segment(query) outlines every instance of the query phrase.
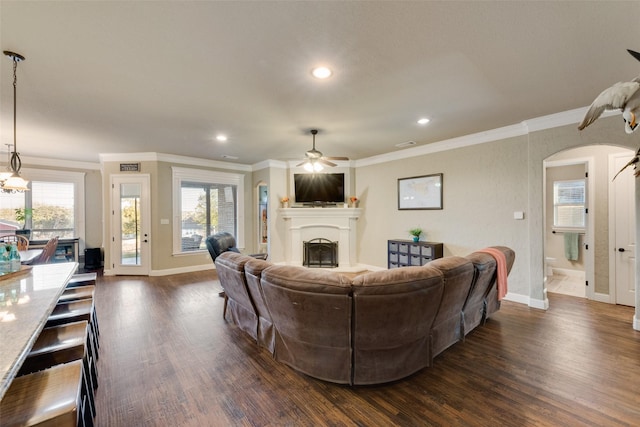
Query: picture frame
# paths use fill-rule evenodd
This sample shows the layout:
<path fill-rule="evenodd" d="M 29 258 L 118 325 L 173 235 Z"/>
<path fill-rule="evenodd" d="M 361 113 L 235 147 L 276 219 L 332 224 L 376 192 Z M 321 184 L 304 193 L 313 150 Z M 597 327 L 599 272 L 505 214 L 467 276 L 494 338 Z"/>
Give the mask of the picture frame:
<path fill-rule="evenodd" d="M 434 174 L 404 178 L 398 178 L 398 210 L 443 210 L 443 173 Z"/>

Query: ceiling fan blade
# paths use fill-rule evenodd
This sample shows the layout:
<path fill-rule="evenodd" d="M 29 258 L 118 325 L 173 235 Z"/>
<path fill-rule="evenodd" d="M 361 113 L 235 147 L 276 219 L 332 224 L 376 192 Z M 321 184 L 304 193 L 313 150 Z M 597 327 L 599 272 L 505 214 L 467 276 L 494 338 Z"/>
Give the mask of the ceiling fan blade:
<path fill-rule="evenodd" d="M 322 159 L 318 159 L 318 162 L 324 165 L 329 167 L 333 167 L 337 166 L 336 164 L 329 161 L 324 158 L 320 158 Z"/>
<path fill-rule="evenodd" d="M 340 156 L 338 157 L 324 157 L 324 159 L 328 160 L 345 161 L 351 160 L 347 157 Z"/>
<path fill-rule="evenodd" d="M 306 164 L 307 162 L 308 164 L 308 160 L 306 160 L 296 165 L 296 167 L 300 167 Z"/>

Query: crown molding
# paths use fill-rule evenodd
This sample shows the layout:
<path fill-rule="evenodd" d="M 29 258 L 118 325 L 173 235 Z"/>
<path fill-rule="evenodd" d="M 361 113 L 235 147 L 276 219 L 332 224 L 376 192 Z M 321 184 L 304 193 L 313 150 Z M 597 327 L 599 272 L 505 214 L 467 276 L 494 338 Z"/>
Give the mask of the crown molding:
<path fill-rule="evenodd" d="M 526 127 L 521 123 L 500 128 L 445 140 L 411 148 L 396 152 L 379 155 L 355 161 L 355 167 L 361 167 L 398 160 L 460 148 L 524 135 L 528 133 Z"/>
<path fill-rule="evenodd" d="M 41 166 L 59 169 L 60 168 L 91 170 L 100 170 L 100 164 L 91 162 L 75 161 L 58 159 L 24 156 L 20 156 L 23 164 L 23 169 L 32 166 Z"/>
<path fill-rule="evenodd" d="M 383 154 L 355 161 L 355 167 L 361 167 L 403 159 L 485 143 L 518 136 L 523 136 L 533 132 L 580 123 L 589 107 L 584 107 L 522 121 L 521 123 L 468 135 L 463 136 L 410 148 L 401 151 Z M 620 110 L 604 111 L 601 117 L 607 117 L 620 114 Z"/>
<path fill-rule="evenodd" d="M 101 164 L 106 162 L 135 161 L 168 162 L 166 163 L 183 164 L 194 166 L 207 167 L 245 172 L 251 172 L 253 168 L 249 165 L 232 163 L 184 156 L 160 153 L 149 152 L 145 153 L 108 153 L 99 155 Z"/>
<path fill-rule="evenodd" d="M 252 171 L 257 171 L 262 169 L 269 168 L 285 169 L 288 167 L 287 162 L 277 160 L 269 159 L 254 164 L 250 167 Z"/>

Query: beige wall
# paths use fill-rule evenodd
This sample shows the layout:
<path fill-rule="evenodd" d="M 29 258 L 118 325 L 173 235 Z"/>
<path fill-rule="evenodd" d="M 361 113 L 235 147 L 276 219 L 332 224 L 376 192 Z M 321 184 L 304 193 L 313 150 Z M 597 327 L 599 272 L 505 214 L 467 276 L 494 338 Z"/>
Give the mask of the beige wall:
<path fill-rule="evenodd" d="M 529 133 L 523 136 L 363 167 L 356 168 L 356 191 L 360 198 L 363 215 L 358 224 L 358 248 L 359 262 L 382 267 L 386 266 L 386 240 L 397 238 L 408 238 L 407 229 L 418 225 L 426 230 L 426 240 L 444 242 L 445 255 L 465 255 L 474 250 L 491 245 L 506 245 L 516 250 L 516 261 L 510 277 L 510 291 L 518 301 L 543 309 L 548 304 L 544 290 L 544 258 L 543 161 L 552 155 L 564 150 L 585 146 L 609 145 L 632 148 L 637 145 L 637 138 L 624 133 L 619 115 L 601 119 L 580 133 L 573 124 Z M 444 209 L 436 211 L 397 211 L 397 178 L 443 172 Z M 597 238 L 595 254 L 608 253 L 608 239 Z M 608 268 L 602 267 L 596 280 L 599 287 L 607 282 Z M 524 211 L 525 220 L 513 220 L 514 211 Z M 600 179 L 598 186 L 606 185 Z M 599 255 L 599 262 L 605 263 Z"/>
<path fill-rule="evenodd" d="M 358 246 L 359 262 L 386 268 L 386 248 L 388 239 L 409 239 L 408 229 L 418 226 L 425 230 L 425 240 L 444 243 L 445 255 L 466 255 L 477 249 L 493 245 L 504 245 L 513 248 L 517 254 L 510 287 L 511 292 L 528 294 L 527 265 L 527 166 L 527 137 L 517 137 L 468 147 L 364 167 L 356 168 L 356 183 L 357 193 L 361 199 L 362 216 L 358 223 Z M 397 209 L 397 178 L 443 173 L 443 210 L 419 210 L 401 211 Z M 526 220 L 514 220 L 515 211 L 524 211 Z"/>
<path fill-rule="evenodd" d="M 203 251 L 187 254 L 173 255 L 173 237 L 172 172 L 171 166 L 190 167 L 195 169 L 216 171 L 218 168 L 202 166 L 187 166 L 181 164 L 159 161 L 141 161 L 141 173 L 150 174 L 151 211 L 151 275 L 158 275 L 213 267 L 208 251 Z M 243 251 L 250 251 L 255 245 L 255 226 L 253 222 L 253 209 L 254 201 L 252 197 L 252 172 L 233 171 L 233 173 L 243 174 L 245 190 L 244 194 L 245 214 L 243 220 L 245 232 L 245 247 Z M 103 162 L 103 191 L 106 196 L 103 214 L 105 219 L 109 218 L 110 205 L 109 200 L 110 190 L 109 185 L 112 174 L 119 174 L 119 162 Z M 105 239 L 112 235 L 110 221 L 105 220 Z M 111 263 L 111 258 L 109 250 L 105 250 L 105 270 Z M 160 224 L 160 219 L 170 219 L 169 224 Z"/>
<path fill-rule="evenodd" d="M 528 299 L 520 301 L 542 309 L 546 300 L 543 289 L 544 263 L 543 161 L 556 153 L 579 147 L 591 147 L 596 150 L 605 150 L 599 156 L 618 147 L 637 148 L 637 137 L 623 133 L 620 117 L 616 116 L 600 119 L 584 131 L 578 133 L 575 124 L 534 132 L 523 136 L 368 166 L 358 167 L 351 172 L 351 183 L 364 211 L 358 223 L 358 262 L 386 268 L 386 240 L 409 237 L 407 231 L 416 225 L 426 230 L 426 240 L 444 242 L 446 255 L 465 255 L 484 246 L 505 245 L 513 248 L 517 255 L 510 283 L 510 292 Z M 171 226 L 159 224 L 159 218 L 171 218 L 171 163 L 143 164 L 143 172 L 151 173 L 153 250 L 152 271 L 202 268 L 211 262 L 205 253 L 175 257 L 171 254 Z M 255 187 L 259 181 L 269 184 L 270 219 L 269 246 L 270 261 L 283 261 L 282 249 L 285 236 L 284 222 L 278 216 L 279 198 L 290 193 L 289 170 L 280 166 L 268 166 L 253 172 L 245 172 L 245 226 L 247 252 L 255 247 L 256 226 Z M 401 211 L 397 210 L 397 178 L 443 172 L 444 210 Z M 118 173 L 118 163 L 105 163 L 101 190 L 96 184 L 98 172 L 90 171 L 87 176 L 87 246 L 94 247 L 101 243 L 102 217 L 108 218 L 108 206 L 98 194 L 108 194 L 109 174 Z M 609 239 L 596 236 L 596 292 L 608 293 L 608 269 L 605 262 Z M 525 212 L 525 220 L 512 219 L 515 211 Z M 605 180 L 597 180 L 598 194 L 607 185 Z M 599 201 L 597 209 L 605 209 L 606 203 Z M 105 219 L 105 236 L 109 236 L 108 223 Z M 607 225 L 598 223 L 596 227 L 606 229 Z M 603 149 L 601 145 L 610 145 L 615 147 Z"/>

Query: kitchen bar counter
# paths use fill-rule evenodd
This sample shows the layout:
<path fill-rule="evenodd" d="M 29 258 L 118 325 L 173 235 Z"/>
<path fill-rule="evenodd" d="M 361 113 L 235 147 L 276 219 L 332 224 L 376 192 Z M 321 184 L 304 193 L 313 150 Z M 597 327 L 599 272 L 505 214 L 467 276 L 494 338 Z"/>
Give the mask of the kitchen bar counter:
<path fill-rule="evenodd" d="M 38 265 L 30 267 L 30 271 L 21 273 L 14 277 L 0 277 L 0 400 L 4 394 L 22 365 L 33 344 L 44 327 L 49 316 L 70 278 L 77 270 L 78 264 L 74 262 Z"/>

